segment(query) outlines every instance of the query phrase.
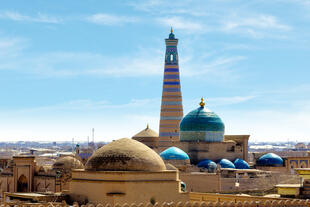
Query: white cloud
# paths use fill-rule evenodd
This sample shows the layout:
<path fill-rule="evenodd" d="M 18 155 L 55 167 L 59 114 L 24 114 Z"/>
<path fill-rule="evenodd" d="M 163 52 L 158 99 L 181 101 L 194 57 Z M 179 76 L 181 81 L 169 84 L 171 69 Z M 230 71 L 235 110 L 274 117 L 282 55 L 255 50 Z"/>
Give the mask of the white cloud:
<path fill-rule="evenodd" d="M 184 17 L 179 17 L 175 16 L 173 17 L 168 17 L 158 18 L 157 21 L 160 24 L 169 27 L 173 26 L 172 27 L 179 30 L 183 30 L 189 33 L 200 32 L 205 31 L 203 24 L 199 23 L 199 22 L 183 18 Z"/>
<path fill-rule="evenodd" d="M 4 37 L 0 37 L 0 59 L 5 58 L 3 59 L 7 59 L 9 57 L 15 57 L 26 47 L 27 43 L 28 42 L 24 39 L 20 38 L 9 37 L 11 38 Z"/>
<path fill-rule="evenodd" d="M 160 51 L 152 48 L 141 48 L 127 56 L 112 57 L 97 53 L 79 52 L 55 52 L 39 54 L 30 54 L 32 55 L 23 54 L 22 50 L 12 51 L 1 56 L 0 69 L 13 70 L 21 72 L 19 73 L 31 74 L 36 76 L 49 78 L 54 77 L 91 76 L 130 77 L 153 76 L 161 76 L 163 73 L 163 59 L 164 51 Z M 182 71 L 182 76 L 197 77 L 203 75 L 207 75 L 211 80 L 215 78 L 219 81 L 222 80 L 234 80 L 238 75 L 234 70 L 234 65 L 246 58 L 242 56 L 214 56 L 203 58 L 193 60 L 193 56 L 183 56 L 180 64 Z M 18 44 L 13 41 L 7 45 L 13 44 L 14 49 Z M 14 61 L 17 57 L 20 61 Z M 0 41 L 0 49 L 1 47 L 1 39 Z"/>
<path fill-rule="evenodd" d="M 111 57 L 100 54 L 92 53 L 77 53 L 65 52 L 44 54 L 25 59 L 21 59 L 18 63 L 13 64 L 11 69 L 18 70 L 23 67 L 22 73 L 28 73 L 43 77 L 59 77 L 82 76 L 86 75 L 91 76 L 131 77 L 150 76 L 161 76 L 163 73 L 163 53 L 156 50 L 148 49 L 147 48 L 128 57 Z M 189 76 L 191 77 L 204 75 L 208 75 L 211 79 L 216 77 L 218 82 L 222 79 L 228 79 L 233 80 L 236 76 L 233 66 L 246 57 L 241 56 L 233 56 L 231 57 L 219 57 L 214 59 L 190 61 L 192 58 L 183 58 L 185 61 L 181 63 L 182 71 L 182 76 Z M 144 50 L 148 50 L 148 53 L 143 53 Z"/>
<path fill-rule="evenodd" d="M 237 104 L 245 102 L 251 100 L 252 100 L 257 97 L 256 96 L 251 95 L 247 96 L 241 96 L 225 97 L 219 97 L 207 99 L 213 106 L 217 106 L 226 105 Z"/>
<path fill-rule="evenodd" d="M 235 70 L 235 65 L 239 62 L 247 58 L 243 56 L 219 56 L 217 57 L 211 57 L 207 59 L 200 60 L 199 62 L 195 61 L 194 61 L 192 57 L 188 58 L 182 65 L 182 75 L 192 77 L 201 77 L 201 75 L 204 75 L 204 77 L 208 77 L 211 80 L 215 78 L 217 82 L 218 81 L 234 80 L 239 77 L 240 73 L 239 75 Z"/>
<path fill-rule="evenodd" d="M 253 18 L 241 19 L 243 20 L 239 19 L 238 21 L 227 21 L 224 26 L 225 26 L 225 29 L 230 30 L 239 29 L 237 28 L 246 27 L 250 27 L 264 29 L 269 29 L 269 28 L 273 29 L 286 30 L 290 30 L 290 27 L 286 25 L 282 24 L 279 23 L 277 19 L 273 16 L 267 15 L 260 15 L 258 16 Z"/>
<path fill-rule="evenodd" d="M 270 31 L 277 32 L 282 31 L 289 31 L 292 29 L 290 26 L 280 23 L 278 19 L 274 16 L 268 15 L 257 15 L 255 16 L 243 16 L 245 17 L 239 16 L 232 16 L 223 21 L 222 22 L 222 30 L 226 32 L 245 34 L 247 34 L 253 37 L 260 38 L 268 36 L 271 36 Z"/>
<path fill-rule="evenodd" d="M 155 106 L 160 104 L 160 99 L 158 98 L 148 98 L 144 99 L 132 99 L 128 101 L 130 102 L 118 104 L 112 103 L 106 100 L 95 101 L 87 99 L 76 100 L 72 100 L 68 102 L 45 106 L 40 106 L 32 108 L 27 108 L 18 110 L 14 110 L 14 112 L 10 111 L 9 113 L 30 113 L 48 111 L 59 111 L 68 110 L 79 111 L 84 110 L 88 111 L 99 110 L 122 109 L 135 109 L 143 107 L 146 108 L 151 108 Z M 1 113 L 5 113 L 7 112 L 3 112 Z"/>
<path fill-rule="evenodd" d="M 164 1 L 162 0 L 145 0 L 143 1 L 131 3 L 128 4 L 138 10 L 145 11 L 149 12 L 150 11 L 154 10 L 154 8 L 161 7 L 164 3 Z"/>
<path fill-rule="evenodd" d="M 14 21 L 27 22 L 31 22 L 48 23 L 54 23 L 52 24 L 61 23 L 62 21 L 62 19 L 54 17 L 49 16 L 41 13 L 39 13 L 35 16 L 29 16 L 21 14 L 17 12 L 7 11 L 0 13 L 0 18 L 5 19 L 9 19 Z"/>
<path fill-rule="evenodd" d="M 182 14 L 194 16 L 198 17 L 202 16 L 206 16 L 208 13 L 206 8 L 204 8 L 203 3 L 205 2 L 198 2 L 195 4 L 193 4 L 192 0 L 190 0 L 174 1 L 173 4 L 169 3 L 166 2 L 168 1 L 160 0 L 142 0 L 142 1 L 131 3 L 128 4 L 137 10 L 146 12 L 150 14 L 162 16 L 163 15 L 177 15 Z"/>
<path fill-rule="evenodd" d="M 42 76 L 58 76 L 60 77 L 86 75 L 95 76 L 110 76 L 119 77 L 117 76 L 126 77 L 149 76 L 162 74 L 162 58 L 158 55 L 152 57 L 139 52 L 129 57 L 124 56 L 122 57 L 111 57 L 100 54 L 92 53 L 81 53 L 62 52 L 58 53 L 52 53 L 41 55 L 28 60 L 30 66 L 28 72 Z"/>
<path fill-rule="evenodd" d="M 102 13 L 97 13 L 99 14 L 94 14 L 90 16 L 87 17 L 86 20 L 93 23 L 105 25 L 120 25 L 128 23 L 134 23 L 139 21 L 139 19 L 135 17 L 123 16 L 114 15 Z"/>
<path fill-rule="evenodd" d="M 232 33 L 253 38 L 287 38 L 288 34 L 287 33 L 292 30 L 292 26 L 286 24 L 279 21 L 279 16 L 273 15 L 275 13 L 271 11 L 270 14 L 265 14 L 258 12 L 254 5 L 258 4 L 256 1 L 245 4 L 239 1 L 219 1 L 215 2 L 209 1 L 198 1 L 194 3 L 192 0 L 175 2 L 171 4 L 161 0 L 148 0 L 130 4 L 133 8 L 147 13 L 153 16 L 157 22 L 166 27 L 168 26 L 172 26 L 190 33 L 199 32 L 198 34 L 209 32 L 222 33 Z M 268 1 L 259 1 L 260 5 L 263 3 L 271 8 L 275 3 Z"/>

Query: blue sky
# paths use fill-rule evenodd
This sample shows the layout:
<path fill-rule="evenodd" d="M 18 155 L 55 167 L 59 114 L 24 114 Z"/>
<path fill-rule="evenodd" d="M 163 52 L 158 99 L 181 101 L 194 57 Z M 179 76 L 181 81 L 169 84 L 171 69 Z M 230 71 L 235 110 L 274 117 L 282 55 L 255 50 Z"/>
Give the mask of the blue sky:
<path fill-rule="evenodd" d="M 1 2 L 0 14 L 0 141 L 32 140 L 55 141 L 86 140 L 94 127 L 96 140 L 107 141 L 122 137 L 130 137 L 141 130 L 149 123 L 151 128 L 158 130 L 165 46 L 164 41 L 172 26 L 179 41 L 179 51 L 182 93 L 185 114 L 197 107 L 201 96 L 207 98 L 207 106 L 221 117 L 225 124 L 227 134 L 251 134 L 251 141 L 307 141 L 310 133 L 310 46 L 310 0 L 264 0 L 242 1 L 235 0 L 193 1 L 189 0 L 169 2 L 159 0 L 109 1 L 90 0 L 86 1 L 68 0 L 56 3 L 52 0 L 34 0 L 30 3 L 25 0 L 13 0 Z"/>

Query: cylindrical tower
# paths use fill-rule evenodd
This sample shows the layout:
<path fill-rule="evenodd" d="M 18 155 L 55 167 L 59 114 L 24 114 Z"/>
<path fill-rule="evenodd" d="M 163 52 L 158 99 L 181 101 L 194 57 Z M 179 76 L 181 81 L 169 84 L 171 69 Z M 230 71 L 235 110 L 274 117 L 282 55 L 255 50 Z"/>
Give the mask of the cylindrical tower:
<path fill-rule="evenodd" d="M 182 96 L 181 92 L 178 59 L 178 54 L 177 49 L 178 39 L 176 39 L 172 29 L 168 39 L 165 39 L 166 46 L 165 63 L 163 83 L 162 97 L 160 118 L 159 137 L 159 147 L 166 147 L 171 146 L 173 142 L 179 141 L 179 124 L 183 116 Z"/>

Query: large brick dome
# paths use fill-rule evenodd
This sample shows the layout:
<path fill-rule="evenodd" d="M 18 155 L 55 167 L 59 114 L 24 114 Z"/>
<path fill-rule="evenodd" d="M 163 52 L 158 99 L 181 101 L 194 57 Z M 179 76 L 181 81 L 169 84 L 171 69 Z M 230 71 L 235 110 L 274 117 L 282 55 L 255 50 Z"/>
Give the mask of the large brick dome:
<path fill-rule="evenodd" d="M 86 170 L 103 171 L 161 171 L 166 170 L 165 164 L 160 156 L 154 151 L 142 143 L 132 139 L 127 138 L 123 138 L 112 142 L 104 146 L 99 149 L 91 156 L 86 164 Z"/>

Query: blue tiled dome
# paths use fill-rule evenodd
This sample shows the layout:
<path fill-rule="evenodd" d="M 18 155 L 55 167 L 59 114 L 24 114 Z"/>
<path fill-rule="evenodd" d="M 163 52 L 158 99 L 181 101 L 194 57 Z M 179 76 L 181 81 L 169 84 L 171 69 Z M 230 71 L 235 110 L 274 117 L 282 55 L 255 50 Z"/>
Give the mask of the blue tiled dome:
<path fill-rule="evenodd" d="M 176 147 L 171 147 L 167 149 L 160 153 L 160 157 L 161 156 L 163 160 L 185 160 L 189 159 L 189 156 L 182 150 Z"/>
<path fill-rule="evenodd" d="M 203 98 L 200 104 L 200 107 L 192 111 L 185 116 L 180 123 L 180 141 L 197 141 L 216 142 L 220 142 L 224 140 L 224 132 L 225 128 L 224 124 L 220 118 L 213 112 L 204 106 Z"/>
<path fill-rule="evenodd" d="M 203 167 L 204 168 L 209 169 L 209 167 L 211 167 L 215 169 L 216 169 L 217 166 L 216 163 L 211 160 L 207 159 L 203 159 L 205 160 L 200 161 L 197 166 L 199 167 Z"/>
<path fill-rule="evenodd" d="M 265 154 L 258 159 L 256 163 L 257 165 L 266 166 L 282 166 L 283 164 L 283 159 L 279 156 L 273 153 L 268 153 L 266 154 Z"/>
<path fill-rule="evenodd" d="M 242 159 L 237 158 L 234 162 L 235 167 L 238 169 L 250 169 L 250 168 L 247 162 Z"/>
<path fill-rule="evenodd" d="M 235 165 L 230 161 L 226 159 L 222 159 L 217 163 L 220 164 L 221 168 L 235 168 Z"/>

